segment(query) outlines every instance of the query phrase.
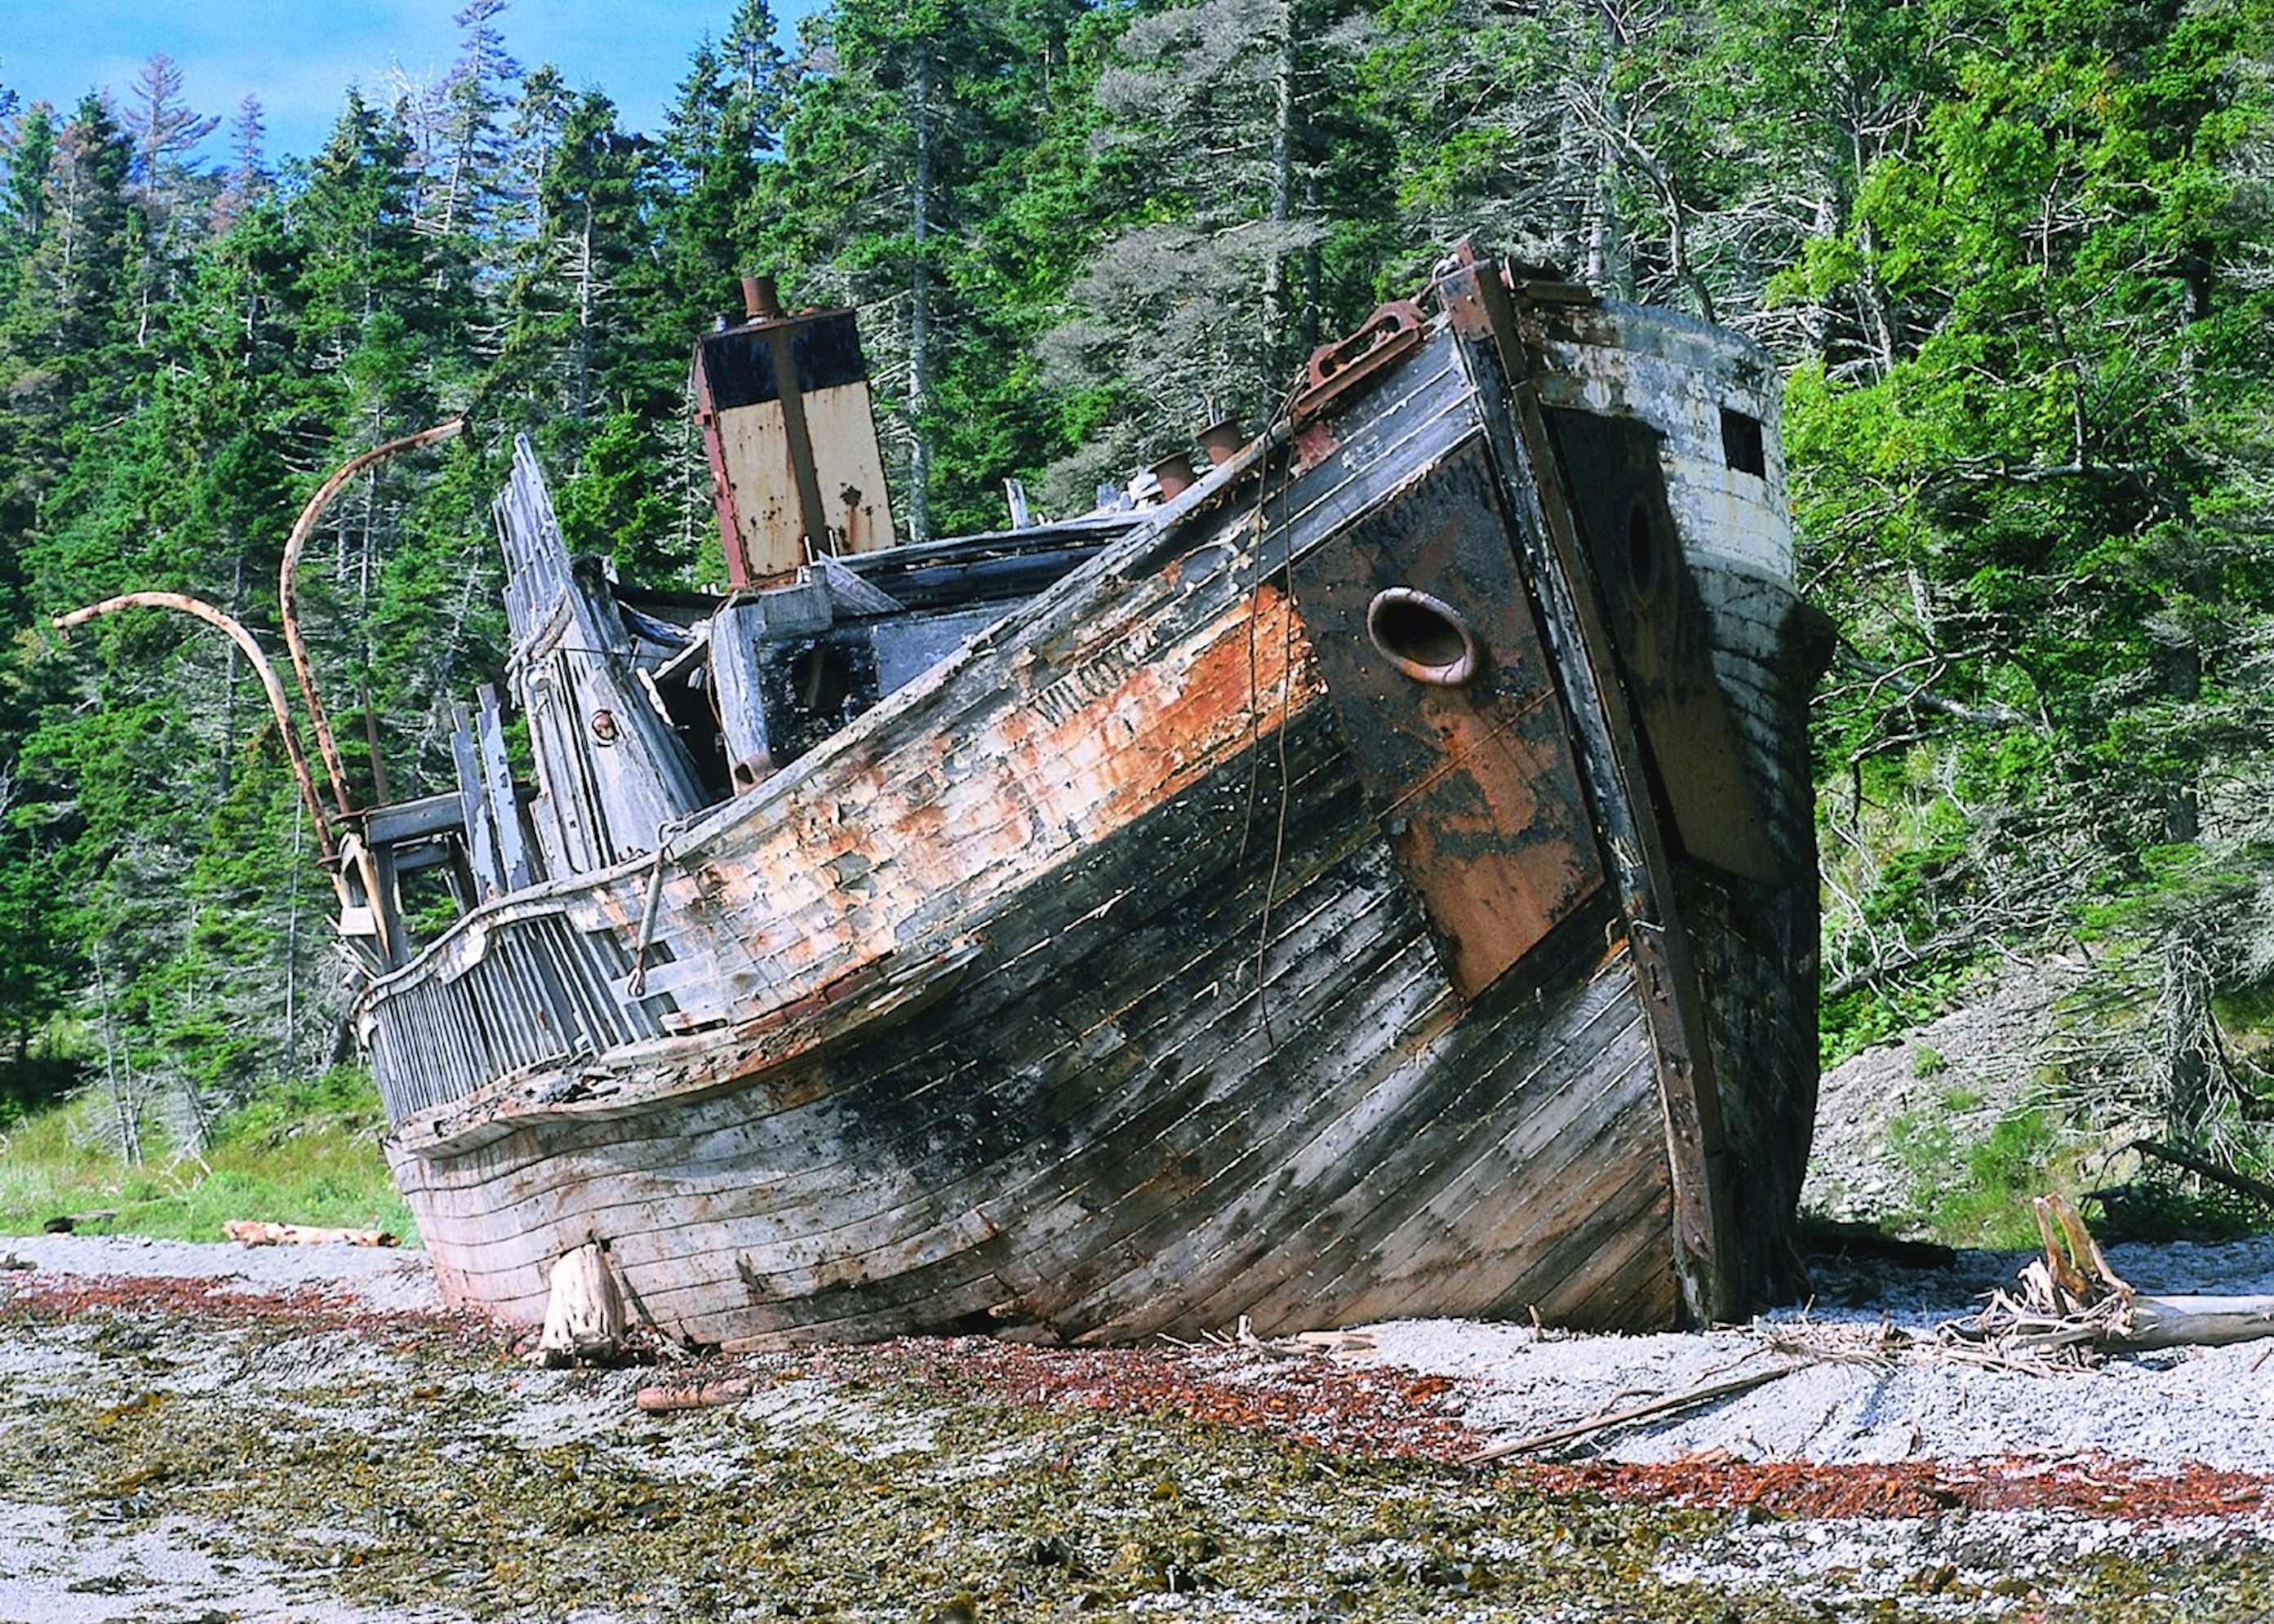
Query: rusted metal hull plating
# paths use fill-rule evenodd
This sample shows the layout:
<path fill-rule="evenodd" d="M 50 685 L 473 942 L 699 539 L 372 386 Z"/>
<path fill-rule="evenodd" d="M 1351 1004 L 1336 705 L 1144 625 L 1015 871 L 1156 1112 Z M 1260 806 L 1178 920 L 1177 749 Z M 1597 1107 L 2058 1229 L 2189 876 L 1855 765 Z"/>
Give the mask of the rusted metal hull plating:
<path fill-rule="evenodd" d="M 1301 432 L 1251 444 L 1141 528 L 753 790 L 695 817 L 661 852 L 494 901 L 373 991 L 365 1026 L 394 1123 L 388 1149 L 448 1294 L 535 1324 L 556 1258 L 600 1239 L 634 1312 L 693 1342 L 736 1345 L 976 1328 L 1077 1342 L 1253 1322 L 1267 1333 L 1413 1313 L 1506 1315 L 1637 1329 L 1733 1312 L 1759 1297 L 1786 1239 L 1814 1101 L 1814 872 L 1804 778 L 1805 617 L 1792 595 L 1772 427 L 1758 470 L 1736 468 L 1700 422 L 1717 411 L 1773 425 L 1773 376 L 1735 340 L 1647 312 L 1526 297 L 1489 266 L 1458 265 L 1427 319 L 1406 305 L 1314 374 Z M 1622 470 L 1620 500 L 1574 487 L 1574 465 Z M 1668 776 L 1698 753 L 1718 757 L 1703 791 Z"/>

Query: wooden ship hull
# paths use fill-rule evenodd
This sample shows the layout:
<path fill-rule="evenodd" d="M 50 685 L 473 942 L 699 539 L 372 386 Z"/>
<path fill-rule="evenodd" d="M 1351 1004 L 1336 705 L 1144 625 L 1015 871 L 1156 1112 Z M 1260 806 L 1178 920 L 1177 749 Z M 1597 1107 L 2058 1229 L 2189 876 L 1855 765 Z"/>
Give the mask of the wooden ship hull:
<path fill-rule="evenodd" d="M 789 523 L 809 562 L 768 580 L 724 417 L 732 410 L 808 411 L 832 374 L 757 316 L 757 405 L 706 402 L 731 567 L 754 586 L 708 615 L 614 591 L 565 559 L 531 465 L 501 504 L 516 638 L 512 687 L 529 718 L 537 794 L 513 789 L 493 697 L 461 737 L 461 790 L 364 816 L 385 965 L 359 1015 L 392 1124 L 386 1148 L 448 1298 L 536 1324 L 556 1259 L 598 1242 L 631 1314 L 689 1342 L 729 1347 L 975 1330 L 1080 1342 L 1251 1324 L 1264 1334 L 1411 1315 L 1508 1316 L 1633 1330 L 1730 1315 L 1760 1297 L 1781 1262 L 1814 1109 L 1816 882 L 1803 721 L 1816 635 L 1791 586 L 1769 364 L 1730 336 L 1457 256 L 1420 307 L 1400 303 L 1317 357 L 1283 421 L 1164 501 L 934 547 L 814 552 L 867 517 L 821 514 L 791 425 Z M 415 955 L 403 941 L 398 889 L 421 863 L 453 871 L 473 906 Z"/>

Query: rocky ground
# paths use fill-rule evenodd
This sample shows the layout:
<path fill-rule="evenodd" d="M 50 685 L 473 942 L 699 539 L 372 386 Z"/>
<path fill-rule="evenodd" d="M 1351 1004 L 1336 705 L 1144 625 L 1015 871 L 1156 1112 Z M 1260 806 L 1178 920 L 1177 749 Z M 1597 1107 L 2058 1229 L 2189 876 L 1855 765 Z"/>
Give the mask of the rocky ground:
<path fill-rule="evenodd" d="M 1826 1072 L 1820 1082 L 1816 1132 L 1801 1203 L 1804 1211 L 1839 1220 L 1902 1227 L 1916 1219 L 1922 1172 L 1903 1154 L 1906 1124 L 1944 1124 L 1961 1145 L 1980 1142 L 1995 1123 L 2029 1104 L 2059 1004 L 2077 990 L 2087 968 L 2082 963 L 2056 959 L 2009 967 L 1965 1004 L 1898 1039 L 1873 1045 Z"/>
<path fill-rule="evenodd" d="M 1412 1619 L 2234 1618 L 2274 1607 L 2274 1370 L 2259 1369 L 2266 1344 L 2127 1358 L 2062 1377 L 1967 1366 L 1933 1350 L 1931 1327 L 2012 1270 L 2014 1259 L 1966 1253 L 1948 1270 L 1826 1275 L 1829 1292 L 1865 1304 L 1781 1312 L 1747 1329 L 1686 1336 L 1579 1337 L 1444 1321 L 1392 1324 L 1327 1347 L 1239 1345 L 1063 1353 L 979 1342 L 907 1343 L 664 1369 L 531 1371 L 486 1327 L 441 1312 L 419 1254 L 44 1237 L 0 1244 L 0 1620 L 377 1620 L 846 1618 Z M 2274 1245 L 2120 1249 L 2112 1260 L 2144 1289 L 2274 1289 Z M 1757 1372 L 1771 1379 L 1720 1401 L 1486 1464 L 1485 1449 Z M 748 1384 L 731 1404 L 659 1416 L 636 1407 L 643 1387 L 724 1380 Z"/>

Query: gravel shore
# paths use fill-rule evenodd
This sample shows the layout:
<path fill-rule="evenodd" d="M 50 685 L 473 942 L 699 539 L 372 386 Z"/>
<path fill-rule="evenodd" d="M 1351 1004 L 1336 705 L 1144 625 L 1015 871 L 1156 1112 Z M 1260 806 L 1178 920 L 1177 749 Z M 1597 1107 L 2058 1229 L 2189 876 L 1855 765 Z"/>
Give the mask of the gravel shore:
<path fill-rule="evenodd" d="M 531 1371 L 494 1330 L 443 1312 L 422 1254 L 326 1246 L 253 1248 L 77 1236 L 0 1241 L 0 1621 L 237 1620 L 268 1624 L 764 1618 L 827 1610 L 846 1617 L 1410 1618 L 1568 1618 L 1671 1617 L 2218 1616 L 2258 1605 L 2274 1492 L 2274 1375 L 2258 1368 L 2267 1344 L 2158 1354 L 2050 1378 L 1920 1358 L 1884 1368 L 1803 1353 L 1851 1346 L 1881 1324 L 1922 1332 L 1969 1311 L 2019 1259 L 1966 1252 L 1947 1270 L 1858 1274 L 1835 1283 L 1846 1307 L 1781 1312 L 1749 1327 L 1673 1336 L 1570 1336 L 1507 1326 L 1419 1320 L 1373 1327 L 1330 1353 L 1278 1345 L 1058 1352 L 977 1341 L 831 1350 L 674 1370 Z M 2274 1291 L 2274 1242 L 2115 1249 L 2113 1267 L 2148 1290 Z M 1787 1363 L 1792 1371 L 1723 1402 L 1595 1435 L 1505 1470 L 1463 1466 L 1480 1447 Z M 660 1418 L 633 1405 L 643 1384 L 725 1373 L 749 1384 L 738 1403 Z"/>

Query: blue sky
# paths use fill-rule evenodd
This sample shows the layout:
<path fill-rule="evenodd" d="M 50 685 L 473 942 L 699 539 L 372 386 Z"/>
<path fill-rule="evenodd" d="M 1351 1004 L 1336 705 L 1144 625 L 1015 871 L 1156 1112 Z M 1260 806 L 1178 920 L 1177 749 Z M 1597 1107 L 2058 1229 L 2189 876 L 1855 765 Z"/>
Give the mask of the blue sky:
<path fill-rule="evenodd" d="M 66 109 L 90 87 L 109 87 L 122 103 L 145 61 L 162 49 L 182 65 L 190 106 L 223 118 L 223 131 L 207 142 L 203 154 L 219 160 L 229 124 L 245 94 L 257 95 L 265 109 L 269 161 L 313 153 L 330 129 L 351 81 L 373 92 L 399 72 L 416 79 L 440 78 L 457 54 L 454 17 L 466 0 L 0 0 L 0 85 Z M 612 94 L 629 129 L 657 129 L 699 40 L 724 33 L 735 0 L 511 0 L 499 21 L 509 50 L 525 69 L 552 61 L 575 86 L 597 86 Z M 819 8 L 819 0 L 774 0 L 787 43 L 797 18 Z"/>

